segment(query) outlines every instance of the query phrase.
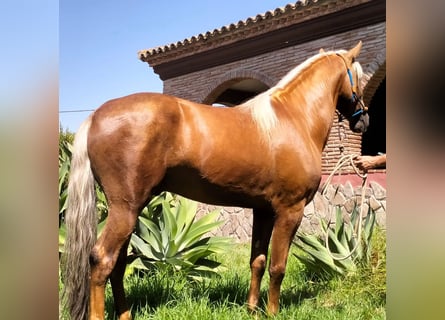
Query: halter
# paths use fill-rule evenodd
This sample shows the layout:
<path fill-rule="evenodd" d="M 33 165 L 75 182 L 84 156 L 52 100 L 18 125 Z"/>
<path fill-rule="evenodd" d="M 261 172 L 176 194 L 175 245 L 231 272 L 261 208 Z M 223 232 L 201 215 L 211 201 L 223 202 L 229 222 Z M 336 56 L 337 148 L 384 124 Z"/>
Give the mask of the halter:
<path fill-rule="evenodd" d="M 352 73 L 350 69 L 347 64 L 346 60 L 345 59 L 341 54 L 337 53 L 338 56 L 341 57 L 347 69 L 347 73 L 350 81 L 352 93 L 351 101 L 354 103 L 359 103 L 360 109 L 351 115 L 351 118 L 361 114 L 367 112 L 368 108 L 369 107 L 366 107 L 361 97 L 358 96 L 356 92 L 357 88 L 356 84 L 354 84 Z"/>

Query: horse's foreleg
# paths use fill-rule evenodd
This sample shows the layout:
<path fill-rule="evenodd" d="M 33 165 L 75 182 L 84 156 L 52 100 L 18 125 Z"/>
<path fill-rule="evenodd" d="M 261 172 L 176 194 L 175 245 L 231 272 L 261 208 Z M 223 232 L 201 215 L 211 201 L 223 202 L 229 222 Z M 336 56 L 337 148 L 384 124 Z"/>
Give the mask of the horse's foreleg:
<path fill-rule="evenodd" d="M 111 275 L 120 255 L 123 255 L 122 251 L 128 242 L 129 237 L 136 223 L 137 213 L 131 211 L 126 208 L 120 208 L 116 206 L 110 206 L 109 212 L 106 224 L 102 233 L 92 251 L 90 260 L 91 268 L 90 291 L 90 320 L 95 319 L 104 319 L 105 287 L 107 280 Z M 119 312 L 126 308 L 122 280 L 119 280 L 123 275 L 125 268 L 124 262 L 120 262 L 113 276 L 113 283 L 118 286 L 113 289 L 119 298 L 118 304 L 120 309 L 116 310 Z M 130 314 L 128 310 L 121 313 L 121 319 L 127 319 Z"/>
<path fill-rule="evenodd" d="M 279 306 L 280 287 L 285 274 L 287 261 L 290 245 L 302 219 L 304 206 L 302 204 L 298 209 L 286 210 L 282 212 L 277 212 L 277 216 L 275 222 L 272 235 L 271 260 L 269 269 L 270 279 L 269 294 L 267 308 L 267 313 L 270 315 L 274 315 L 278 312 Z"/>
<path fill-rule="evenodd" d="M 131 314 L 125 297 L 125 293 L 123 283 L 123 278 L 126 268 L 126 264 L 127 250 L 130 238 L 124 243 L 121 249 L 115 266 L 111 274 L 110 279 L 114 300 L 115 308 L 120 320 L 131 320 Z"/>
<path fill-rule="evenodd" d="M 254 311 L 258 304 L 260 292 L 261 281 L 266 268 L 268 248 L 273 226 L 273 212 L 260 212 L 256 208 L 253 212 L 253 227 L 252 232 L 251 255 L 250 261 L 251 273 L 251 278 L 250 287 L 247 300 L 247 305 L 250 311 Z"/>

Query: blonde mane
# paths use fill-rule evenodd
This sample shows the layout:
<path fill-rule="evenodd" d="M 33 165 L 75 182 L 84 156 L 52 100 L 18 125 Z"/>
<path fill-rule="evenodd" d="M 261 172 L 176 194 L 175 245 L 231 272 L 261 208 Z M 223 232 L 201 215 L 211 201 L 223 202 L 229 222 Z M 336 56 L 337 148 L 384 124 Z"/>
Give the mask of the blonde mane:
<path fill-rule="evenodd" d="M 357 87 L 359 91 L 358 93 L 361 95 L 362 93 L 362 86 L 363 70 L 361 65 L 358 61 L 354 61 L 356 62 L 353 62 L 352 67 L 355 71 L 357 75 Z"/>
<path fill-rule="evenodd" d="M 336 51 L 332 51 L 322 52 L 316 55 L 309 58 L 302 63 L 297 66 L 286 74 L 273 88 L 275 88 L 275 90 L 284 88 L 303 71 L 313 64 L 316 61 L 321 58 L 325 56 L 336 54 L 343 54 L 347 52 L 348 51 L 343 50 L 340 50 Z"/>
<path fill-rule="evenodd" d="M 240 107 L 250 113 L 254 122 L 267 141 L 270 142 L 271 133 L 272 129 L 276 127 L 278 120 L 270 101 L 270 96 L 273 87 L 268 90 L 262 93 L 242 104 Z"/>
<path fill-rule="evenodd" d="M 275 91 L 284 88 L 304 70 L 314 63 L 317 60 L 324 56 L 340 53 L 345 53 L 345 50 L 340 50 L 334 51 L 323 52 L 309 58 L 297 66 L 289 72 L 273 87 L 240 105 L 240 108 L 249 111 L 259 130 L 265 138 L 267 142 L 270 142 L 271 135 L 273 130 L 278 124 L 278 119 L 271 104 L 270 97 Z"/>

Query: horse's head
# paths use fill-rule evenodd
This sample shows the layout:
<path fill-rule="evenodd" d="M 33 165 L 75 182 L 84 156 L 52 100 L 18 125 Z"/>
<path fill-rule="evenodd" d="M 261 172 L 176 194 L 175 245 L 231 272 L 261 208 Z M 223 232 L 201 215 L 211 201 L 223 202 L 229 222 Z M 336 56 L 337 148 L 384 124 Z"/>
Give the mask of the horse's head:
<path fill-rule="evenodd" d="M 342 83 L 340 87 L 340 91 L 337 104 L 337 108 L 343 116 L 349 120 L 350 128 L 353 132 L 359 132 L 363 133 L 367 130 L 369 123 L 369 116 L 367 112 L 367 108 L 364 104 L 362 98 L 362 92 L 360 83 L 363 72 L 362 67 L 356 59 L 360 52 L 362 44 L 361 40 L 355 47 L 348 51 L 339 53 L 336 54 L 343 60 L 345 67 L 345 71 Z"/>

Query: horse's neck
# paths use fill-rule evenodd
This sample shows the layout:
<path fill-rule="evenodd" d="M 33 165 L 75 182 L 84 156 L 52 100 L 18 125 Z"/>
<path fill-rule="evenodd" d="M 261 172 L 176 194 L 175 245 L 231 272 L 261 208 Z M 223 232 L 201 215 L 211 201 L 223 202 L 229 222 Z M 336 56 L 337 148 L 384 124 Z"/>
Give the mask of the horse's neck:
<path fill-rule="evenodd" d="M 336 105 L 338 98 L 338 92 L 343 70 L 327 62 L 320 61 L 313 65 L 289 82 L 287 86 L 281 90 L 282 100 L 282 104 L 287 110 L 287 114 L 291 116 L 297 124 L 303 122 L 308 130 L 310 135 L 314 140 L 318 147 L 322 150 L 326 142 L 334 118 Z"/>

